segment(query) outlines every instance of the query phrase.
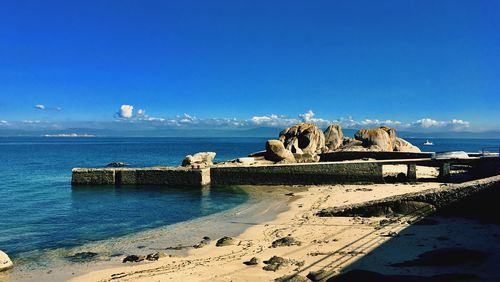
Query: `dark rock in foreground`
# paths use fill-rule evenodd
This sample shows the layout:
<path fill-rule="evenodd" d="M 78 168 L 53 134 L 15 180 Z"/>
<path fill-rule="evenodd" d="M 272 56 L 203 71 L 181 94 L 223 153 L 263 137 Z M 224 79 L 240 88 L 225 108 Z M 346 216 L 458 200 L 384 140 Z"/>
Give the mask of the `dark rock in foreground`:
<path fill-rule="evenodd" d="M 296 245 L 300 246 L 301 244 L 301 242 L 296 240 L 295 238 L 289 236 L 279 239 L 278 239 L 272 242 L 272 247 L 274 248 L 282 246 L 291 246 Z"/>
<path fill-rule="evenodd" d="M 235 240 L 233 238 L 229 237 L 223 237 L 216 242 L 216 246 L 219 247 L 233 245 L 235 244 Z"/>
<path fill-rule="evenodd" d="M 160 259 L 160 258 L 167 257 L 168 255 L 162 252 L 157 252 L 155 253 L 149 254 L 146 256 L 146 260 L 151 261 L 156 261 Z"/>
<path fill-rule="evenodd" d="M 126 257 L 125 257 L 122 262 L 124 263 L 129 262 L 140 262 L 145 260 L 147 258 L 143 255 L 130 255 Z"/>
<path fill-rule="evenodd" d="M 242 262 L 246 265 L 256 265 L 260 263 L 260 260 L 258 258 L 254 257 L 253 257 L 248 261 Z"/>

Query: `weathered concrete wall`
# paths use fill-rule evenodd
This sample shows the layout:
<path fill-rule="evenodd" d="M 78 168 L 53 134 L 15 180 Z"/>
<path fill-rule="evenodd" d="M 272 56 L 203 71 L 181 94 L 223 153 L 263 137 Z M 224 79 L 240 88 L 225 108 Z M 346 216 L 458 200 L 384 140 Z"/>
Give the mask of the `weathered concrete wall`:
<path fill-rule="evenodd" d="M 359 151 L 361 152 L 353 151 L 341 151 L 337 152 L 333 152 L 320 154 L 320 162 L 327 162 L 340 161 L 361 159 L 365 158 L 369 158 L 377 160 L 384 160 L 407 159 L 414 159 L 431 158 L 432 154 L 431 152 L 412 153 L 410 152 L 371 152 Z"/>
<path fill-rule="evenodd" d="M 262 166 L 230 167 L 211 167 L 211 178 L 212 184 L 219 185 L 266 185 L 321 184 L 349 183 L 364 182 L 383 183 L 382 167 L 378 164 L 373 162 L 347 162 L 345 163 L 318 163 L 275 165 Z"/>
<path fill-rule="evenodd" d="M 320 216 L 325 216 L 376 215 L 379 213 L 384 213 L 391 210 L 394 211 L 402 206 L 415 205 L 415 203 L 426 203 L 432 205 L 433 208 L 440 209 L 460 200 L 487 189 L 492 189 L 499 188 L 500 182 L 500 175 L 467 182 L 459 184 L 455 184 L 440 188 L 429 189 L 424 191 L 412 193 L 390 197 L 378 200 L 351 205 L 330 208 L 321 210 L 318 214 Z M 427 208 L 427 206 L 422 207 Z"/>
<path fill-rule="evenodd" d="M 74 168 L 72 171 L 72 184 L 89 185 L 95 184 L 100 185 L 115 184 L 115 169 L 111 168 Z"/>
<path fill-rule="evenodd" d="M 102 185 L 106 184 L 127 185 L 140 185 L 144 184 L 159 185 L 169 185 L 198 186 L 210 184 L 210 173 L 209 168 L 199 169 L 195 169 L 180 167 L 153 167 L 149 168 L 95 168 L 93 169 L 79 168 L 72 169 L 72 185 Z"/>

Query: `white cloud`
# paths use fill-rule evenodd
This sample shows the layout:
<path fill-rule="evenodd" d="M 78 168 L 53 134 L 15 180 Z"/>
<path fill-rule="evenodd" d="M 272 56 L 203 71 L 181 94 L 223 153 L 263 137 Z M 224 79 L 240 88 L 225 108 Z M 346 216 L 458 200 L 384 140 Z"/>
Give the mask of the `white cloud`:
<path fill-rule="evenodd" d="M 38 104 L 34 106 L 35 108 L 36 109 L 41 110 L 45 110 L 46 106 L 45 108 L 45 105 L 42 104 Z"/>
<path fill-rule="evenodd" d="M 330 121 L 325 119 L 319 118 L 315 118 L 315 113 L 311 110 L 309 110 L 309 111 L 303 114 L 299 114 L 299 118 L 300 118 L 302 122 L 307 123 L 311 123 L 315 124 L 319 126 L 327 126 L 333 122 Z"/>
<path fill-rule="evenodd" d="M 436 120 L 429 118 L 424 118 L 416 121 L 411 124 L 413 127 L 428 128 L 426 129 L 437 128 L 446 128 L 454 130 L 460 130 L 465 129 L 470 127 L 470 122 L 459 119 L 454 119 L 447 121 L 442 121 Z"/>
<path fill-rule="evenodd" d="M 10 124 L 5 120 L 0 120 L 0 126 L 6 126 Z"/>
<path fill-rule="evenodd" d="M 119 112 L 117 113 L 119 118 L 125 118 L 127 119 L 132 118 L 133 114 L 133 108 L 135 108 L 131 105 L 121 105 Z"/>
<path fill-rule="evenodd" d="M 299 122 L 299 120 L 297 119 L 289 118 L 283 115 L 282 115 L 270 114 L 272 115 L 258 116 L 253 116 L 248 122 L 251 124 L 259 126 L 280 127 L 285 127 Z"/>
<path fill-rule="evenodd" d="M 27 124 L 38 124 L 42 122 L 43 121 L 37 120 L 23 120 L 22 123 Z"/>

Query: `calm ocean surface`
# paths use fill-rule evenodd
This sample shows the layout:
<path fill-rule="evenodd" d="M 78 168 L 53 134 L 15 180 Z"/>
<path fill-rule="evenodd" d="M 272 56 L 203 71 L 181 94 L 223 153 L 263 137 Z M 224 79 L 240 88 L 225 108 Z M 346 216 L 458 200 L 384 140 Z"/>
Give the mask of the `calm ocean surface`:
<path fill-rule="evenodd" d="M 72 188 L 70 183 L 71 179 L 71 167 L 100 167 L 114 161 L 122 161 L 133 166 L 178 165 L 185 155 L 201 151 L 217 151 L 216 161 L 230 159 L 264 149 L 265 138 L 41 138 L 0 138 L 0 210 L 2 214 L 0 221 L 0 248 L 14 258 L 23 253 L 35 250 L 78 246 L 90 242 L 132 233 L 156 227 L 164 226 L 219 212 L 233 208 L 247 201 L 248 196 L 236 187 L 213 188 L 208 195 L 202 195 L 200 189 L 193 189 L 170 187 L 129 187 L 125 188 L 99 187 Z M 422 146 L 424 139 L 407 139 L 425 151 L 464 150 L 470 152 L 480 151 L 483 147 L 500 145 L 500 140 L 486 139 L 433 139 L 435 146 Z"/>

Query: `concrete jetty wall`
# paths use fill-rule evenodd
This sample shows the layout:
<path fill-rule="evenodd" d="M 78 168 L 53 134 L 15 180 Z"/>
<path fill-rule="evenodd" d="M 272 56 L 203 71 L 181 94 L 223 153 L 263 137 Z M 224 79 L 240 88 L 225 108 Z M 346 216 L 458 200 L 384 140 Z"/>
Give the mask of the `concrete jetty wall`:
<path fill-rule="evenodd" d="M 209 168 L 195 169 L 180 167 L 152 167 L 148 168 L 74 168 L 72 171 L 72 185 L 79 185 L 142 185 L 146 184 L 151 185 L 169 185 L 192 186 L 201 186 L 210 184 L 210 172 Z"/>
<path fill-rule="evenodd" d="M 383 183 L 382 167 L 376 163 L 368 162 L 353 163 L 317 163 L 295 164 L 271 165 L 261 166 L 217 167 L 211 168 L 211 178 L 212 184 L 219 185 L 266 185 L 321 184 L 349 183 L 364 182 Z"/>

